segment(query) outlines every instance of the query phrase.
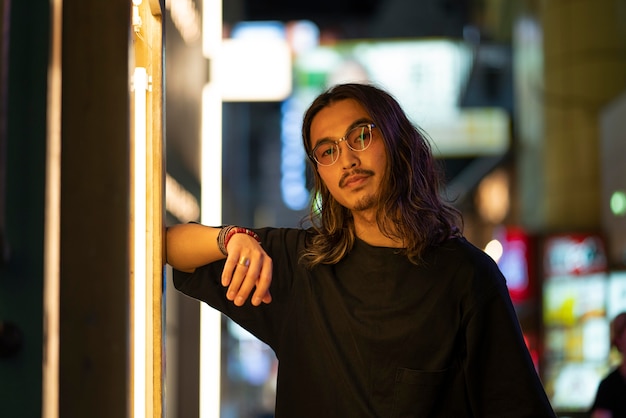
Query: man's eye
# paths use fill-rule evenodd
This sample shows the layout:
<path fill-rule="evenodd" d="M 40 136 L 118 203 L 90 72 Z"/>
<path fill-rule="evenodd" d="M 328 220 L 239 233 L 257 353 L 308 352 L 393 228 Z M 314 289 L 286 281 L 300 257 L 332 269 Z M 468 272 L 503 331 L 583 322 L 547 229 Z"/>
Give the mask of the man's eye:
<path fill-rule="evenodd" d="M 327 157 L 332 156 L 335 152 L 334 147 L 329 145 L 328 146 L 320 147 L 320 151 L 319 155 L 320 155 L 323 157 Z"/>
<path fill-rule="evenodd" d="M 350 135 L 349 141 L 352 146 L 356 148 L 362 148 L 365 143 L 369 140 L 369 132 L 366 126 L 361 127 L 357 127 Z"/>

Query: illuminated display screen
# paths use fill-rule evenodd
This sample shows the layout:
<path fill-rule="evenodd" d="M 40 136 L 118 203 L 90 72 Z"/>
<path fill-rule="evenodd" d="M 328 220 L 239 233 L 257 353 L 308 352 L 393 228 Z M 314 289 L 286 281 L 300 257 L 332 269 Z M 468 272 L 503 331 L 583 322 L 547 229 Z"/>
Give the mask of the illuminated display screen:
<path fill-rule="evenodd" d="M 333 84 L 350 81 L 363 82 L 374 82 L 387 90 L 397 98 L 411 119 L 427 132 L 435 145 L 435 152 L 441 156 L 498 155 L 507 150 L 509 143 L 509 116 L 505 110 L 497 108 L 460 108 L 459 102 L 472 68 L 473 54 L 470 47 L 462 41 L 441 40 L 370 41 L 353 41 L 339 42 L 331 46 L 321 46 L 299 55 L 294 63 L 294 95 L 302 97 L 307 103 L 323 89 Z"/>

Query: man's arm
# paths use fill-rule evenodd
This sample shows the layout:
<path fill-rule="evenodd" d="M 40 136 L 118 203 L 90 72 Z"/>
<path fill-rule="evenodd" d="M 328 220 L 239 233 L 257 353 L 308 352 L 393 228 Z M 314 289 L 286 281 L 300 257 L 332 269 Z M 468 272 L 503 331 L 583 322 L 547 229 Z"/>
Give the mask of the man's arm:
<path fill-rule="evenodd" d="M 217 239 L 220 229 L 206 226 L 194 223 L 188 223 L 168 227 L 166 231 L 166 253 L 167 263 L 177 270 L 188 272 L 192 272 L 197 268 L 221 259 L 226 258 L 219 249 L 217 243 Z"/>
<path fill-rule="evenodd" d="M 181 271 L 192 272 L 197 268 L 216 261 L 226 258 L 221 280 L 222 285 L 228 287 L 227 298 L 239 306 L 243 305 L 253 290 L 252 299 L 252 304 L 258 306 L 261 302 L 270 303 L 272 298 L 269 289 L 272 278 L 272 261 L 256 239 L 245 233 L 236 233 L 230 237 L 224 248 L 227 252 L 227 257 L 223 254 L 218 245 L 218 237 L 221 229 L 192 223 L 169 226 L 166 231 L 166 261 L 174 268 Z"/>

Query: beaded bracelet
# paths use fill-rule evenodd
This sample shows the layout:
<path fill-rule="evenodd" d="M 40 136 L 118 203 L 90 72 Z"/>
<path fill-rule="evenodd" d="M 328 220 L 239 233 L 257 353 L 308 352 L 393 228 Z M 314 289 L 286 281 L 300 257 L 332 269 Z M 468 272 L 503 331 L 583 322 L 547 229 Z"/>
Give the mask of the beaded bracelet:
<path fill-rule="evenodd" d="M 221 228 L 217 238 L 218 249 L 219 248 L 223 255 L 228 256 L 227 247 L 228 243 L 232 236 L 238 233 L 243 233 L 254 238 L 258 242 L 260 242 L 260 237 L 253 231 L 249 229 L 232 225 Z"/>

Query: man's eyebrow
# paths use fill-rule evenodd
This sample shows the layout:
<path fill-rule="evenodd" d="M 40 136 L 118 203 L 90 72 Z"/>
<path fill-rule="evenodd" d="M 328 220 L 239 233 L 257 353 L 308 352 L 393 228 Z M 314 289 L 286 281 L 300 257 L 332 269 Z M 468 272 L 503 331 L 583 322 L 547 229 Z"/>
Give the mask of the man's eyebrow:
<path fill-rule="evenodd" d="M 373 123 L 369 118 L 363 117 L 356 120 L 350 125 L 346 131 L 346 133 L 360 125 Z"/>
<path fill-rule="evenodd" d="M 343 137 L 344 136 L 350 131 L 360 125 L 365 124 L 370 124 L 374 123 L 369 118 L 365 117 L 360 117 L 362 118 L 357 119 L 350 124 L 344 133 Z M 337 138 L 326 137 L 318 139 L 313 145 L 312 148 L 313 150 L 319 143 L 326 142 L 334 142 Z"/>

